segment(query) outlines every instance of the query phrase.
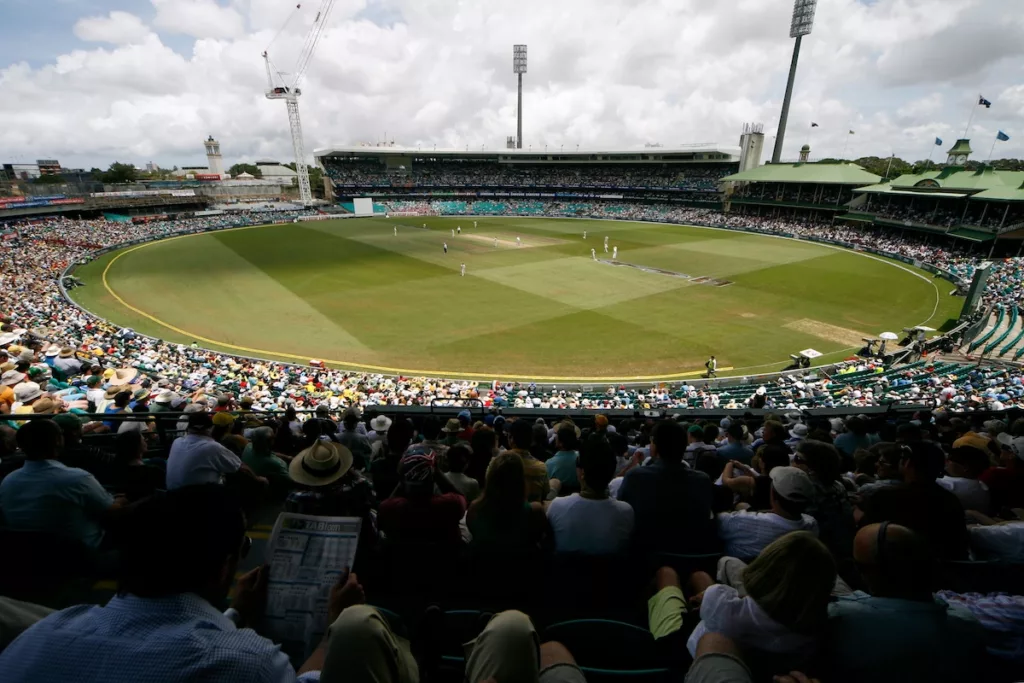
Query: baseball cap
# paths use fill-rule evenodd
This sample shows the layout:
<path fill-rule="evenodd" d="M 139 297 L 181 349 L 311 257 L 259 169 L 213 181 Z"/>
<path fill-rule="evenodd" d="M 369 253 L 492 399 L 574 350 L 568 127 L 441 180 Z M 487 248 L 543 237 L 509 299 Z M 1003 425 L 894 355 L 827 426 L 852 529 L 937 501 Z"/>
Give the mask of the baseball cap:
<path fill-rule="evenodd" d="M 814 495 L 814 487 L 808 474 L 799 468 L 788 466 L 783 467 L 776 467 L 771 470 L 770 475 L 772 486 L 779 495 L 790 501 L 798 503 L 808 503 Z"/>
<path fill-rule="evenodd" d="M 1013 437 L 1010 433 L 1003 433 L 998 435 L 997 440 L 1002 446 L 1013 452 L 1018 459 L 1024 460 L 1024 436 Z"/>
<path fill-rule="evenodd" d="M 225 412 L 219 412 L 214 415 L 212 419 L 212 424 L 216 426 L 229 426 L 233 424 L 236 418 L 233 414 Z"/>

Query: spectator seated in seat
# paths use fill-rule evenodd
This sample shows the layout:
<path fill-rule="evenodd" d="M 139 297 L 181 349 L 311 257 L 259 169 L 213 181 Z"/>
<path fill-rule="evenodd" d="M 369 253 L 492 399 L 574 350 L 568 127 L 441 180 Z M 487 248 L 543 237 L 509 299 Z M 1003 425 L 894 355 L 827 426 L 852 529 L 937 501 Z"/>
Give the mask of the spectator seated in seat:
<path fill-rule="evenodd" d="M 656 579 L 657 594 L 648 602 L 649 624 L 652 635 L 664 645 L 668 657 L 675 665 L 686 664 L 696 655 L 698 643 L 705 633 L 719 633 L 732 639 L 744 650 L 760 652 L 786 663 L 786 671 L 804 666 L 816 653 L 828 614 L 827 608 L 836 577 L 835 563 L 826 547 L 809 532 L 792 532 L 774 541 L 743 571 L 741 589 L 715 583 L 707 573 L 697 571 L 689 578 L 688 587 L 694 592 L 689 605 L 700 609 L 691 611 L 683 593 L 683 586 L 675 570 L 665 567 L 658 571 Z"/>
<path fill-rule="evenodd" d="M 883 683 L 938 683 L 979 680 L 984 647 L 982 627 L 968 609 L 948 604 L 932 596 L 931 589 L 934 560 L 928 539 L 894 522 L 864 525 L 856 535 L 853 553 L 867 591 L 841 595 L 829 606 L 828 637 L 823 659 L 828 669 L 821 679 L 838 683 L 868 681 Z"/>
<path fill-rule="evenodd" d="M 630 546 L 634 524 L 634 513 L 630 504 L 611 498 L 608 494 L 608 485 L 614 474 L 617 463 L 612 447 L 605 438 L 592 434 L 582 445 L 577 466 L 577 477 L 581 484 L 581 492 L 551 500 L 547 510 L 547 516 L 553 530 L 556 552 L 604 555 L 622 553 Z"/>
<path fill-rule="evenodd" d="M 809 476 L 798 468 L 785 466 L 773 468 L 769 476 L 771 484 L 769 497 L 771 508 L 768 512 L 738 511 L 717 514 L 718 533 L 724 545 L 724 554 L 748 562 L 754 559 L 770 544 L 778 538 L 794 531 L 806 531 L 817 536 L 818 526 L 813 517 L 803 513 L 815 493 Z"/>
<path fill-rule="evenodd" d="M 506 452 L 494 459 L 487 473 L 486 486 L 478 498 L 470 505 L 466 518 L 467 526 L 472 535 L 471 548 L 491 552 L 524 552 L 538 549 L 541 541 L 551 534 L 542 504 L 528 501 L 523 459 L 515 453 Z"/>
<path fill-rule="evenodd" d="M 460 522 L 466 511 L 466 500 L 437 468 L 435 454 L 421 446 L 413 446 L 408 449 L 399 462 L 398 470 L 399 482 L 391 496 L 380 504 L 378 522 L 380 529 L 390 540 L 445 545 L 461 545 Z"/>

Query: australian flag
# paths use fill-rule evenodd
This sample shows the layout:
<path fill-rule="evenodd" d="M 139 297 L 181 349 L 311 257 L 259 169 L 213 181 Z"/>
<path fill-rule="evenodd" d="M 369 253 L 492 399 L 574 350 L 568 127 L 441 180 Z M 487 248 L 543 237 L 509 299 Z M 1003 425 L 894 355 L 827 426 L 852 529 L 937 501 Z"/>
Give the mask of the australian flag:
<path fill-rule="evenodd" d="M 997 140 L 1002 141 L 1006 141 L 1010 140 L 1010 136 L 1009 136 L 1002 131 L 1000 130 L 997 134 Z"/>
<path fill-rule="evenodd" d="M 986 108 L 990 108 L 992 103 L 986 99 L 982 96 L 979 96 L 979 100 L 978 105 L 981 106 L 985 106 Z"/>
<path fill-rule="evenodd" d="M 812 122 L 811 125 L 812 128 L 817 127 L 819 127 L 819 124 L 815 123 L 817 122 Z"/>
<path fill-rule="evenodd" d="M 941 146 L 943 143 L 942 139 L 937 137 L 935 139 L 935 145 L 937 146 Z"/>

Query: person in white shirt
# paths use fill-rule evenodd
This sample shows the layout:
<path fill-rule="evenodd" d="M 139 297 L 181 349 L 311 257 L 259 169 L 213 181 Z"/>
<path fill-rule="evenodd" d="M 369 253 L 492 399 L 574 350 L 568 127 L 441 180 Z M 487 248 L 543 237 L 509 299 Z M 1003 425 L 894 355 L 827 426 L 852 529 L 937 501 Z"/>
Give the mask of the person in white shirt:
<path fill-rule="evenodd" d="M 596 253 L 595 249 L 591 248 L 592 259 L 596 261 Z"/>
<path fill-rule="evenodd" d="M 613 249 L 613 260 L 616 260 L 617 258 L 617 246 L 614 246 Z"/>
<path fill-rule="evenodd" d="M 965 510 L 974 510 L 987 515 L 991 510 L 991 503 L 989 489 L 978 477 L 989 467 L 989 457 L 985 452 L 970 446 L 953 447 L 947 458 L 945 468 L 945 476 L 936 480 L 937 484 L 956 495 Z"/>
<path fill-rule="evenodd" d="M 463 262 L 461 265 L 461 276 L 463 277 L 465 276 L 466 268 L 465 264 Z"/>
<path fill-rule="evenodd" d="M 615 454 L 606 440 L 598 437 L 589 440 L 582 445 L 577 465 L 577 474 L 582 490 L 569 496 L 554 499 L 547 509 L 547 516 L 553 531 L 556 552 L 607 555 L 623 552 L 629 546 L 634 526 L 634 513 L 630 504 L 611 498 L 608 494 L 608 484 L 614 475 L 616 467 Z"/>
<path fill-rule="evenodd" d="M 796 531 L 808 531 L 817 537 L 818 533 L 817 521 L 803 512 L 816 491 L 808 474 L 797 468 L 788 466 L 772 468 L 770 475 L 771 481 L 770 499 L 772 512 L 752 512 L 747 510 L 723 513 L 717 516 L 718 534 L 724 545 L 724 555 L 748 561 L 758 556 L 764 548 L 783 535 Z"/>
<path fill-rule="evenodd" d="M 188 430 L 185 436 L 180 437 L 173 442 L 168 457 L 166 479 L 167 489 L 170 490 L 193 485 L 222 483 L 224 475 L 235 473 L 240 471 L 266 483 L 266 478 L 256 477 L 242 462 L 240 458 L 210 436 L 213 426 L 212 416 L 205 411 L 191 413 L 188 418 Z"/>

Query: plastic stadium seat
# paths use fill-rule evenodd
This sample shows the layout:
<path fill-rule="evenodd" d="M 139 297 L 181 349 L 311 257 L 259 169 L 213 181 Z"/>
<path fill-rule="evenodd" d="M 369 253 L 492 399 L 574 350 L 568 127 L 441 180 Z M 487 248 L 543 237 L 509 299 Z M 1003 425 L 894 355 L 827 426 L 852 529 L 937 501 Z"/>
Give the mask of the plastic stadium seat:
<path fill-rule="evenodd" d="M 606 680 L 653 681 L 668 680 L 669 669 L 660 666 L 660 656 L 654 639 L 647 629 L 624 622 L 601 619 L 584 619 L 563 622 L 549 626 L 544 632 L 542 641 L 556 641 L 565 645 L 572 654 L 589 682 Z"/>

